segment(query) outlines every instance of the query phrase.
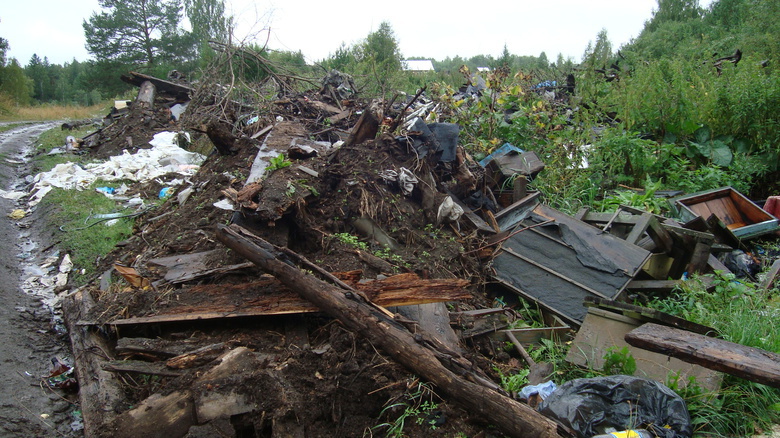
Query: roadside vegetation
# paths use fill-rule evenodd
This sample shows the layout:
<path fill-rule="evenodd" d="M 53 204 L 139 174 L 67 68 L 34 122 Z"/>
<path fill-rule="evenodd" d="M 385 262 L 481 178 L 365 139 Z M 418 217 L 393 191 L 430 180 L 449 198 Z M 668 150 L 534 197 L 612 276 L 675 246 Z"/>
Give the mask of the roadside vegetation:
<path fill-rule="evenodd" d="M 162 34 L 159 40 L 111 52 L 112 45 L 99 39 L 100 29 L 116 28 L 121 20 L 104 20 L 95 14 L 86 27 L 91 52 L 102 60 L 57 66 L 36 55 L 24 65 L 4 56 L 9 42 L 0 38 L 0 120 L 37 120 L 84 119 L 107 111 L 106 99 L 126 95 L 128 86 L 116 78 L 131 69 L 163 77 L 174 68 L 193 78 L 226 71 L 236 75 L 233 94 L 256 98 L 270 93 L 262 84 L 275 74 L 317 78 L 333 68 L 353 75 L 360 95 L 403 99 L 426 86 L 426 96 L 439 104 L 432 118 L 461 126 L 460 143 L 477 160 L 507 142 L 538 154 L 547 167 L 529 186 L 542 192 L 546 204 L 572 214 L 584 206 L 599 211 L 612 211 L 622 204 L 668 215 L 668 202 L 655 194 L 665 190 L 700 191 L 728 185 L 756 200 L 780 193 L 780 80 L 776 47 L 780 47 L 780 1 L 717 0 L 704 10 L 697 0 L 658 0 L 658 8 L 634 41 L 614 49 L 605 30 L 599 33 L 578 62 L 559 56 L 553 62 L 545 54 L 522 56 L 509 53 L 505 46 L 499 58 L 487 55 L 434 61 L 436 72 L 404 72 L 397 40 L 389 23 L 383 23 L 362 41 L 337 48 L 328 58 L 309 66 L 300 52 L 276 51 L 257 46 L 234 48 L 226 45 L 230 17 L 225 17 L 222 0 L 184 3 L 186 15 L 192 24 L 192 34 Z M 714 274 L 717 287 L 711 293 L 694 277 L 669 297 L 650 300 L 649 306 L 718 329 L 726 340 L 780 353 L 778 288 L 763 291 L 747 280 Z M 707 394 L 694 382 L 676 390 L 687 399 L 697 433 L 703 436 L 747 436 L 780 421 L 780 390 L 726 376 L 718 394 Z M 110 228 L 101 223 L 88 228 L 90 215 L 116 212 L 116 204 L 93 189 L 86 191 L 55 190 L 44 198 L 43 207 L 52 210 L 54 223 L 66 230 L 58 234 L 63 251 L 70 252 L 79 271 L 77 283 L 94 275 L 95 261 L 132 232 L 132 219 L 122 219 Z M 563 361 L 567 346 L 545 341 L 529 352 L 535 360 L 553 363 L 561 381 L 610 373 L 632 373 L 632 358 L 625 351 L 610 351 L 606 370 L 579 369 Z M 421 384 L 407 399 L 390 402 L 378 427 L 393 436 L 402 436 L 406 421 L 428 421 L 436 402 Z M 41 136 L 35 161 L 36 172 L 49 170 L 61 161 L 85 159 L 77 155 L 44 155 L 47 150 L 63 144 L 65 135 L 81 136 L 90 131 L 66 133 L 56 129 Z M 460 86 L 485 82 L 485 91 L 477 96 L 457 97 Z M 502 374 L 502 382 L 510 392 L 525 384 L 524 375 Z M 116 18 L 139 13 L 129 4 L 107 9 Z M 528 321 L 534 321 L 536 310 L 527 305 L 522 310 Z M 778 251 L 776 242 L 755 243 L 766 251 Z M 173 54 L 160 49 L 176 45 L 183 49 Z M 304 88 L 318 84 L 315 78 L 302 84 Z M 229 63 L 219 63 L 229 51 Z M 478 72 L 478 67 L 490 67 L 490 72 Z"/>

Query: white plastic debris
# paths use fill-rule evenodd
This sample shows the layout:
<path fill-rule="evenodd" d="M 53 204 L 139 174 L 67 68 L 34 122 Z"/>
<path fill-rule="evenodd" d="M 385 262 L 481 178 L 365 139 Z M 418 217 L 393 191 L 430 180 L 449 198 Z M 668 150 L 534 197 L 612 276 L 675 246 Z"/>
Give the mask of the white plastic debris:
<path fill-rule="evenodd" d="M 440 224 L 444 223 L 457 222 L 463 214 L 464 212 L 463 208 L 460 205 L 456 204 L 450 196 L 447 196 L 439 207 L 437 217 L 437 223 Z"/>
<path fill-rule="evenodd" d="M 154 146 L 150 149 L 142 149 L 133 155 L 124 150 L 122 155 L 111 157 L 108 161 L 80 166 L 70 162 L 55 166 L 51 171 L 38 174 L 34 179 L 33 195 L 29 205 L 37 205 L 53 186 L 69 190 L 75 189 L 83 190 L 99 178 L 104 181 L 127 180 L 139 182 L 146 182 L 170 172 L 178 173 L 184 176 L 194 175 L 205 159 L 203 155 L 181 149 L 176 143 L 176 136 L 181 134 L 167 131 L 156 134 L 149 144 Z"/>
<path fill-rule="evenodd" d="M 401 167 L 400 172 L 398 176 L 398 182 L 400 187 L 402 191 L 405 196 L 411 196 L 413 190 L 415 185 L 419 182 L 417 178 L 412 172 L 412 171 L 404 167 Z"/>
<path fill-rule="evenodd" d="M 231 201 L 227 199 L 223 199 L 214 203 L 213 202 L 213 206 L 223 210 L 232 211 L 236 210 L 235 209 Z"/>
<path fill-rule="evenodd" d="M 64 258 L 60 264 L 59 269 L 60 274 L 61 273 L 67 273 L 71 271 L 73 267 L 73 263 L 68 253 L 62 257 Z"/>

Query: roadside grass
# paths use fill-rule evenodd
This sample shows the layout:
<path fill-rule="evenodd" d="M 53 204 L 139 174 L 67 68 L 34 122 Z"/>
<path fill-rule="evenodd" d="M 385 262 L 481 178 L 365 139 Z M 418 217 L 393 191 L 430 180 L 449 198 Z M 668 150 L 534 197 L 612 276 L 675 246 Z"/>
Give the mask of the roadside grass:
<path fill-rule="evenodd" d="M 122 211 L 116 201 L 108 198 L 93 189 L 102 183 L 98 182 L 87 190 L 80 191 L 55 188 L 43 198 L 38 208 L 46 209 L 48 213 L 47 221 L 58 227 L 55 237 L 58 246 L 62 251 L 70 254 L 75 267 L 73 278 L 74 284 L 83 285 L 96 274 L 99 259 L 109 253 L 117 243 L 132 235 L 134 221 L 130 218 L 119 219 L 115 224 L 108 226 L 106 222 L 100 222 L 90 216 L 97 214 Z"/>
<path fill-rule="evenodd" d="M 61 120 L 79 120 L 97 116 L 107 112 L 112 103 L 106 102 L 90 106 L 58 105 L 51 104 L 32 106 L 15 106 L 7 108 L 7 111 L 0 112 L 0 121 L 38 121 Z"/>
<path fill-rule="evenodd" d="M 64 131 L 59 128 L 53 128 L 42 133 L 37 140 L 35 150 L 35 156 L 32 163 L 32 172 L 35 174 L 48 171 L 52 169 L 58 164 L 70 162 L 86 163 L 88 160 L 83 156 L 70 153 L 50 155 L 47 154 L 53 149 L 57 147 L 64 148 L 65 142 L 67 136 L 73 136 L 77 138 L 83 137 L 94 131 L 94 128 L 85 127 L 81 129 L 70 131 Z"/>
<path fill-rule="evenodd" d="M 44 197 L 37 208 L 47 210 L 46 220 L 56 227 L 54 239 L 61 250 L 70 254 L 75 267 L 73 278 L 75 284 L 82 285 L 95 275 L 99 259 L 112 250 L 117 243 L 128 238 L 132 233 L 134 221 L 131 217 L 119 219 L 114 225 L 106 226 L 106 222 L 98 222 L 90 215 L 121 212 L 122 208 L 117 202 L 96 191 L 95 188 L 106 185 L 114 187 L 122 183 L 114 181 L 109 184 L 98 180 L 86 190 L 67 190 L 55 188 Z M 73 162 L 85 164 L 89 161 L 86 156 L 70 154 L 47 155 L 48 151 L 55 147 L 63 146 L 67 135 L 82 136 L 89 132 L 89 129 L 65 132 L 57 128 L 44 132 L 39 138 L 36 144 L 36 154 L 32 162 L 33 174 L 49 171 L 59 163 Z M 133 213 L 128 210 L 127 214 Z"/>

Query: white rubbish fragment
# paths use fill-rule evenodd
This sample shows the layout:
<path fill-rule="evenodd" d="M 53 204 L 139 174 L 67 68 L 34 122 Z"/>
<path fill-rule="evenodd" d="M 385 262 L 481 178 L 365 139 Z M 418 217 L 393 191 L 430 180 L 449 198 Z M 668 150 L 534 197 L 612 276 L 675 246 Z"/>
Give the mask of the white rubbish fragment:
<path fill-rule="evenodd" d="M 7 199 L 16 201 L 25 196 L 26 196 L 26 192 L 16 191 L 10 191 L 0 190 L 0 197 Z"/>
<path fill-rule="evenodd" d="M 71 271 L 73 267 L 73 263 L 68 253 L 63 256 L 63 259 L 60 264 L 59 268 L 59 272 L 62 273 L 67 273 Z"/>
<path fill-rule="evenodd" d="M 464 212 L 463 208 L 460 205 L 456 204 L 450 196 L 447 196 L 439 207 L 437 217 L 437 224 L 456 222 L 460 219 Z"/>
<path fill-rule="evenodd" d="M 138 182 L 147 182 L 171 172 L 178 173 L 184 176 L 194 175 L 205 159 L 203 155 L 185 150 L 176 145 L 176 136 L 181 134 L 166 131 L 156 134 L 149 144 L 154 146 L 150 149 L 140 149 L 135 155 L 123 150 L 123 155 L 111 157 L 108 161 L 80 166 L 71 162 L 57 165 L 51 171 L 38 174 L 34 178 L 35 185 L 33 189 L 33 195 L 29 205 L 33 206 L 37 205 L 53 186 L 69 190 L 83 190 L 99 179 L 104 181 L 127 180 Z"/>
<path fill-rule="evenodd" d="M 180 191 L 177 195 L 177 201 L 179 205 L 184 205 L 184 204 L 191 194 L 194 192 L 194 188 L 190 186 Z"/>
<path fill-rule="evenodd" d="M 404 195 L 407 196 L 411 196 L 413 190 L 415 185 L 419 182 L 417 178 L 412 172 L 412 171 L 404 167 L 401 167 L 400 172 L 398 176 L 398 182 Z"/>
<path fill-rule="evenodd" d="M 223 199 L 219 201 L 214 203 L 213 202 L 213 206 L 223 210 L 232 211 L 236 210 L 235 209 L 231 201 L 227 199 Z"/>

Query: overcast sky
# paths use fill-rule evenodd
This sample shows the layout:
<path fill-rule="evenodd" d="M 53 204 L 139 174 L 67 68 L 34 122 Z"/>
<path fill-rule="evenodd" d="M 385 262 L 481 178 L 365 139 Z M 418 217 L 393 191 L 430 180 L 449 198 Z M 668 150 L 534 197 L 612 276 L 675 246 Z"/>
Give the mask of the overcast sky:
<path fill-rule="evenodd" d="M 439 60 L 456 56 L 467 58 L 480 54 L 499 57 L 505 44 L 511 54 L 537 56 L 543 51 L 552 62 L 559 53 L 578 62 L 590 41 L 594 41 L 600 29 L 606 29 L 614 50 L 638 35 L 657 4 L 655 0 L 500 0 L 481 2 L 453 2 L 447 6 L 444 2 L 399 0 L 388 2 L 301 0 L 274 0 L 270 1 L 226 0 L 228 12 L 237 19 L 236 40 L 248 43 L 268 44 L 271 49 L 302 51 L 309 62 L 321 60 L 334 53 L 343 42 L 349 46 L 364 38 L 384 21 L 390 22 L 405 57 L 427 57 Z M 8 55 L 17 59 L 24 67 L 33 54 L 48 58 L 51 63 L 61 64 L 74 60 L 84 61 L 91 58 L 86 50 L 82 22 L 100 9 L 97 0 L 5 0 L 0 13 L 0 36 L 8 40 L 11 47 Z M 713 0 L 701 0 L 701 4 L 706 7 Z"/>

